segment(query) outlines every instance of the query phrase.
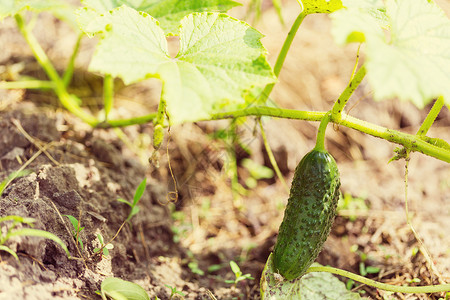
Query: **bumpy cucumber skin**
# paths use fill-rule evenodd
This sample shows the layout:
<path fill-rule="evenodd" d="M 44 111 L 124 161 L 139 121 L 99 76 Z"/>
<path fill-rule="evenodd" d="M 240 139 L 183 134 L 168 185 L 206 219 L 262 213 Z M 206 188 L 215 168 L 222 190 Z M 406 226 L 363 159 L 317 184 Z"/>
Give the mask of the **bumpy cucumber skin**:
<path fill-rule="evenodd" d="M 335 160 L 327 151 L 314 149 L 303 157 L 295 171 L 288 202 L 273 254 L 275 270 L 288 280 L 302 276 L 317 257 L 322 248 L 324 243 L 328 236 L 336 214 L 337 203 L 339 198 L 339 189 L 340 185 L 339 172 Z"/>

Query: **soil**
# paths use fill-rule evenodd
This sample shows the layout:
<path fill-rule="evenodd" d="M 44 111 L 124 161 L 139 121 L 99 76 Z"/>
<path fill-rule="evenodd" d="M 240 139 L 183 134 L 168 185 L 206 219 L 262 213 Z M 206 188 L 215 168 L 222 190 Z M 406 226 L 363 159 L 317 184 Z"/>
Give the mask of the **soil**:
<path fill-rule="evenodd" d="M 51 240 L 35 237 L 12 237 L 5 244 L 19 255 L 19 261 L 6 252 L 0 250 L 0 299 L 101 299 L 96 293 L 103 279 L 113 276 L 138 283 L 155 299 L 259 299 L 259 278 L 267 258 L 273 248 L 288 194 L 276 178 L 260 180 L 253 187 L 249 172 L 242 163 L 245 157 L 271 168 L 256 121 L 250 117 L 239 128 L 240 144 L 231 144 L 215 135 L 220 130 L 229 128 L 230 121 L 201 122 L 172 127 L 156 157 L 159 167 L 147 161 L 154 152 L 150 139 L 153 129 L 151 124 L 129 127 L 118 130 L 93 129 L 59 107 L 53 94 L 46 92 L 11 90 L 0 92 L 0 181 L 26 164 L 29 174 L 12 181 L 0 197 L 0 217 L 11 215 L 35 218 L 34 228 L 51 232 L 64 241 L 73 257 L 69 259 L 61 247 Z M 318 262 L 358 273 L 366 266 L 379 268 L 379 272 L 365 275 L 379 281 L 400 285 L 418 281 L 416 285 L 438 284 L 450 281 L 450 241 L 448 237 L 450 218 L 450 169 L 447 163 L 413 152 L 408 168 L 408 200 L 411 223 L 418 234 L 413 233 L 405 215 L 405 161 L 388 162 L 396 145 L 348 129 L 336 127 L 327 131 L 327 146 L 339 165 L 343 195 L 359 205 L 355 210 L 348 206 L 341 209 Z M 334 45 L 329 33 L 330 21 L 325 15 L 306 20 L 293 46 L 272 96 L 280 106 L 305 110 L 327 110 L 345 86 L 353 67 L 356 50 L 355 46 L 340 48 Z M 291 180 L 297 162 L 313 147 L 318 124 L 300 121 L 264 119 L 264 127 L 276 159 L 287 182 Z M 421 111 L 409 104 L 396 101 L 374 102 L 364 81 L 348 105 L 353 116 L 391 128 L 411 133 L 416 132 L 429 107 Z M 14 79 L 18 72 L 44 79 L 11 20 L 7 20 L 0 26 L 0 42 L 7 49 L 0 54 L 1 79 Z M 155 110 L 161 85 L 155 79 L 128 88 L 116 81 L 116 102 L 111 116 L 124 118 Z M 37 22 L 36 34 L 57 67 L 62 70 L 68 58 L 61 49 L 70 49 L 76 39 L 68 27 L 44 13 Z M 83 98 L 83 105 L 95 113 L 101 111 L 100 78 L 86 73 L 86 65 L 92 52 L 92 39 L 83 42 L 72 89 Z M 274 10 L 268 6 L 256 27 L 267 36 L 263 41 L 273 63 L 289 27 L 280 25 Z M 392 294 L 356 284 L 353 288 L 369 299 L 439 299 L 443 294 Z M 450 141 L 450 112 L 444 108 L 428 135 Z M 138 205 L 141 210 L 125 225 L 130 207 L 116 200 L 122 198 L 132 202 L 136 187 L 147 177 L 146 189 Z M 229 164 L 230 151 L 234 151 L 238 164 L 237 174 L 241 188 L 232 189 Z M 244 274 L 253 276 L 234 285 L 225 282 L 234 278 L 229 265 L 230 260 L 237 262 Z M 298 11 L 297 1 L 285 1 L 283 10 L 286 24 L 291 24 Z M 99 246 L 98 233 L 115 246 L 106 257 L 93 252 Z M 72 225 L 66 215 L 75 216 L 84 228 L 79 234 L 83 247 L 75 242 Z M 231 11 L 236 17 L 243 18 L 244 8 Z M 2 235 L 12 223 L 2 223 Z M 183 294 L 170 295 L 173 287 Z"/>

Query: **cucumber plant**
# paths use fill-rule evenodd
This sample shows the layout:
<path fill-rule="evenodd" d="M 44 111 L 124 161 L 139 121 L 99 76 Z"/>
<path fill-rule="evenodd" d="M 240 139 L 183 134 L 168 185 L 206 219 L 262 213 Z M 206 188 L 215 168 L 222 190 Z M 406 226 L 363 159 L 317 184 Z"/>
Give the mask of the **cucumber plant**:
<path fill-rule="evenodd" d="M 450 107 L 450 61 L 448 57 L 450 34 L 450 20 L 432 0 L 360 0 L 299 0 L 300 12 L 287 36 L 273 68 L 267 62 L 265 49 L 260 40 L 263 35 L 244 22 L 232 18 L 223 13 L 240 3 L 229 0 L 190 2 L 159 0 L 128 1 L 122 0 L 82 0 L 83 8 L 74 8 L 63 1 L 29 1 L 7 0 L 0 3 L 0 20 L 9 16 L 14 17 L 18 27 L 49 80 L 28 79 L 14 82 L 0 82 L 0 88 L 39 88 L 52 90 L 65 108 L 95 128 L 111 128 L 154 122 L 154 148 L 159 148 L 163 140 L 165 127 L 202 120 L 237 119 L 243 117 L 272 117 L 321 122 L 316 147 L 298 166 L 292 188 L 288 207 L 274 254 L 275 265 L 287 279 L 315 271 L 332 272 L 383 289 L 399 292 L 433 292 L 450 290 L 450 285 L 423 287 L 392 287 L 340 270 L 328 267 L 308 267 L 317 254 L 329 231 L 336 207 L 335 200 L 339 183 L 336 164 L 325 150 L 323 143 L 327 122 L 346 127 L 401 145 L 392 159 L 406 158 L 410 152 L 420 152 L 450 164 L 450 146 L 446 141 L 426 135 L 439 113 L 445 106 Z M 332 32 L 337 44 L 364 43 L 365 61 L 352 75 L 348 85 L 329 110 L 318 112 L 286 109 L 269 105 L 268 99 L 296 34 L 304 19 L 318 13 L 328 13 L 332 20 Z M 434 104 L 416 134 L 410 134 L 380 126 L 354 117 L 344 111 L 350 97 L 365 77 L 373 91 L 373 99 L 378 100 L 393 98 L 410 101 L 422 109 L 435 98 Z M 32 33 L 33 22 L 25 22 L 24 9 L 35 12 L 48 11 L 72 25 L 79 36 L 65 72 L 60 76 Z M 83 35 L 99 37 L 99 41 L 87 70 L 104 75 L 104 116 L 96 116 L 82 108 L 80 99 L 68 91 L 80 42 Z M 108 114 L 114 106 L 114 78 L 120 78 L 126 85 L 157 77 L 163 84 L 158 110 L 153 113 L 126 119 L 111 119 Z M 311 232 L 311 238 L 291 225 L 290 221 L 298 218 L 307 223 L 319 223 L 320 232 Z M 314 200 L 310 217 L 293 204 L 297 198 L 302 203 L 307 196 Z M 175 58 L 169 55 L 167 36 L 179 36 L 180 48 Z M 298 243 L 311 249 L 308 257 L 298 257 L 295 247 Z M 309 174 L 317 174 L 317 181 L 300 180 Z M 313 185 L 322 181 L 326 187 L 322 190 Z M 329 172 L 318 172 L 322 167 L 329 168 Z M 317 171 L 307 170 L 306 166 L 314 167 Z M 327 158 L 321 161 L 313 155 Z M 292 256 L 291 260 L 284 260 L 286 255 Z M 291 270 L 290 262 L 297 266 Z"/>

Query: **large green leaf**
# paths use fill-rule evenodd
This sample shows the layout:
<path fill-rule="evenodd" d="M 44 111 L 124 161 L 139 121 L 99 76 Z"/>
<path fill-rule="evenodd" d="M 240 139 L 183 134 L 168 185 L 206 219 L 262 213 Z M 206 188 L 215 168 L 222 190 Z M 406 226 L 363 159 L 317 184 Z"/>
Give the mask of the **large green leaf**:
<path fill-rule="evenodd" d="M 176 58 L 171 58 L 168 53 L 167 42 L 163 31 L 154 18 L 143 12 L 139 12 L 126 6 L 122 6 L 106 13 L 84 27 L 80 24 L 84 31 L 92 35 L 100 33 L 101 39 L 88 69 L 122 78 L 127 85 L 151 77 L 160 78 L 163 82 L 162 98 L 167 102 L 167 109 L 171 122 L 175 124 L 187 121 L 194 121 L 208 117 L 225 105 L 244 102 L 244 92 L 255 86 L 261 86 L 276 81 L 272 71 L 266 60 L 266 52 L 260 41 L 262 35 L 245 23 L 220 13 L 193 13 L 182 19 L 180 30 L 180 49 Z M 84 18 L 91 13 L 83 9 L 79 12 L 80 18 Z"/>
<path fill-rule="evenodd" d="M 361 299 L 358 293 L 351 292 L 347 290 L 345 284 L 329 273 L 320 272 L 314 273 L 309 273 L 297 279 L 286 281 L 280 275 L 276 273 L 273 267 L 272 254 L 270 254 L 261 277 L 261 299 L 264 300 L 325 300 L 356 300 Z"/>
<path fill-rule="evenodd" d="M 413 102 L 417 107 L 422 108 L 434 98 L 442 95 L 446 103 L 450 105 L 450 21 L 439 7 L 432 2 L 425 0 L 344 0 L 343 3 L 346 8 L 335 12 L 332 15 L 334 25 L 333 32 L 336 41 L 341 44 L 352 42 L 366 42 L 366 61 L 368 73 L 368 80 L 374 91 L 374 98 L 378 100 L 395 97 Z"/>
<path fill-rule="evenodd" d="M 126 5 L 138 11 L 143 11 L 155 18 L 160 22 L 160 25 L 166 33 L 171 33 L 176 34 L 182 18 L 189 14 L 196 12 L 225 12 L 234 7 L 240 5 L 239 3 L 231 0 L 83 0 L 82 2 L 90 9 L 100 14 L 121 6 L 122 5 Z M 89 22 L 89 19 L 84 20 Z"/>
<path fill-rule="evenodd" d="M 77 27 L 74 12 L 75 7 L 71 5 L 65 1 L 61 0 L 0 0 L 0 21 L 4 18 L 9 16 L 13 16 L 18 13 L 24 10 L 30 10 L 36 12 L 40 12 L 47 11 L 51 13 L 60 19 L 68 22 L 75 30 Z"/>

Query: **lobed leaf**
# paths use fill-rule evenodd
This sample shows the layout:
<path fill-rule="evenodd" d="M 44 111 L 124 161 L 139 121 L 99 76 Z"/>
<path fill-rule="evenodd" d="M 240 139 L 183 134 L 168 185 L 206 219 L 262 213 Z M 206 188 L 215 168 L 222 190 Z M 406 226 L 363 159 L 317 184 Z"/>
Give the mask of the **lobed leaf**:
<path fill-rule="evenodd" d="M 231 0 L 133 0 L 83 0 L 82 3 L 86 6 L 94 11 L 98 14 L 102 14 L 108 11 L 121 6 L 126 5 L 138 11 L 142 11 L 147 13 L 159 21 L 160 25 L 167 34 L 176 34 L 182 18 L 189 14 L 196 12 L 225 12 L 232 8 L 241 4 Z M 85 18 L 82 22 L 89 22 L 89 18 Z"/>
<path fill-rule="evenodd" d="M 450 21 L 439 7 L 433 1 L 421 0 L 365 0 L 361 1 L 351 0 L 344 0 L 343 3 L 346 8 L 333 13 L 332 17 L 334 25 L 333 34 L 337 42 L 341 44 L 352 42 L 366 42 L 366 65 L 368 72 L 368 80 L 374 91 L 375 100 L 397 97 L 402 100 L 409 100 L 421 109 L 434 98 L 443 96 L 445 103 L 450 104 L 450 41 Z"/>
<path fill-rule="evenodd" d="M 198 120 L 209 117 L 211 113 L 218 112 L 224 105 L 244 103 L 245 91 L 255 86 L 263 86 L 276 80 L 265 56 L 266 52 L 260 41 L 262 35 L 247 24 L 223 14 L 213 13 L 195 13 L 187 16 L 181 21 L 180 34 L 180 51 L 174 59 L 169 56 L 165 35 L 155 19 L 147 14 L 125 6 L 122 6 L 96 18 L 85 27 L 80 23 L 84 31 L 91 35 L 99 34 L 101 38 L 88 70 L 121 77 L 127 85 L 152 77 L 160 78 L 163 82 L 162 97 L 167 103 L 167 110 L 172 124 Z M 80 12 L 81 17 L 86 10 Z"/>

